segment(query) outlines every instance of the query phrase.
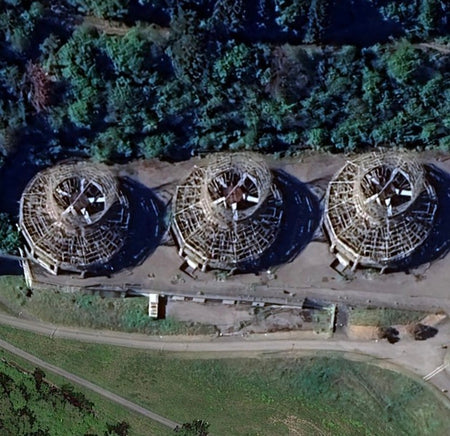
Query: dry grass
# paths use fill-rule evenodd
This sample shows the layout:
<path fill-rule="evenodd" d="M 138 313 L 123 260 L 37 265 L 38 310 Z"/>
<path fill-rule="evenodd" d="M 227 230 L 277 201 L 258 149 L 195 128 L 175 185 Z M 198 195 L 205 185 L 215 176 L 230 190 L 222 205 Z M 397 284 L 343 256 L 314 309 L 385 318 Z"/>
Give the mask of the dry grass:
<path fill-rule="evenodd" d="M 424 318 L 428 314 L 427 312 L 387 308 L 355 308 L 349 312 L 349 324 L 353 325 L 357 325 L 381 327 L 385 327 L 395 325 L 405 325 L 413 322 L 417 322 Z"/>

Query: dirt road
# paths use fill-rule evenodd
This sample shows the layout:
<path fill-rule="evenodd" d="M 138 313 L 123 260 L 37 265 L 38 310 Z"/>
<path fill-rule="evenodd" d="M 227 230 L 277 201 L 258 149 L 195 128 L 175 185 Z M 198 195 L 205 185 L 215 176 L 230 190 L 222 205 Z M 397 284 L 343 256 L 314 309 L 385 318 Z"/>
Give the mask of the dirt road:
<path fill-rule="evenodd" d="M 0 339 L 0 347 L 46 370 L 64 377 L 72 382 L 91 390 L 104 397 L 118 404 L 135 412 L 145 416 L 166 426 L 173 429 L 179 424 L 140 406 L 101 387 L 65 370 L 48 363 L 12 345 L 5 341 Z"/>
<path fill-rule="evenodd" d="M 22 319 L 0 314 L 0 324 L 2 324 L 55 338 L 72 339 L 92 343 L 105 344 L 151 350 L 167 351 L 174 352 L 211 353 L 215 358 L 233 355 L 259 353 L 288 353 L 292 355 L 307 351 L 319 351 L 324 350 L 345 352 L 353 355 L 368 356 L 373 357 L 373 363 L 399 366 L 414 374 L 423 377 L 430 373 L 445 362 L 448 342 L 450 335 L 450 322 L 440 325 L 438 335 L 425 341 L 420 342 L 405 338 L 395 344 L 390 344 L 386 341 L 358 341 L 350 340 L 346 337 L 336 337 L 332 339 L 302 339 L 294 333 L 284 334 L 277 334 L 253 335 L 246 337 L 212 337 L 178 336 L 152 337 L 142 334 L 95 330 L 58 326 L 46 323 Z M 450 376 L 448 368 L 433 377 L 428 381 L 442 391 L 450 391 Z"/>

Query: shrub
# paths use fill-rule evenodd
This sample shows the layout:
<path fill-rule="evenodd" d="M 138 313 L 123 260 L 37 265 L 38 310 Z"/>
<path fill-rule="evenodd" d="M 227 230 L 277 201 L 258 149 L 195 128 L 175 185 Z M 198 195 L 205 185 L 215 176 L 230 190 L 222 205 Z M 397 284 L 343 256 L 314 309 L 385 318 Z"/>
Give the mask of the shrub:
<path fill-rule="evenodd" d="M 21 244 L 21 238 L 18 230 L 9 215 L 5 213 L 0 213 L 0 252 L 12 254 L 18 254 L 18 250 Z"/>

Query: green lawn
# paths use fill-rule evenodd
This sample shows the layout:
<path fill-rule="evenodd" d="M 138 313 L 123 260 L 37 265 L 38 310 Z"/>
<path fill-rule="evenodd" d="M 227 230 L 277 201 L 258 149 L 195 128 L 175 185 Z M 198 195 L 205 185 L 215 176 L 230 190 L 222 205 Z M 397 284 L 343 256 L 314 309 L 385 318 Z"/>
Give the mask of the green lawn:
<path fill-rule="evenodd" d="M 147 297 L 123 298 L 103 298 L 99 296 L 87 295 L 80 293 L 59 293 L 52 290 L 39 290 L 33 291 L 32 295 L 27 297 L 27 290 L 23 278 L 16 276 L 1 276 L 0 281 L 0 309 L 8 313 L 16 314 L 23 310 L 36 318 L 51 323 L 100 329 L 107 329 L 131 332 L 137 332 L 154 335 L 185 334 L 216 334 L 213 326 L 198 323 L 182 322 L 169 318 L 162 320 L 154 320 L 148 317 L 148 301 Z"/>
<path fill-rule="evenodd" d="M 0 433 L 13 435 L 25 434 L 27 430 L 47 429 L 49 435 L 59 436 L 63 434 L 76 436 L 84 434 L 103 435 L 107 428 L 107 424 L 116 424 L 123 421 L 130 423 L 129 436 L 145 435 L 166 436 L 173 433 L 169 429 L 157 423 L 123 408 L 95 393 L 77 385 L 73 386 L 75 392 L 82 393 L 93 405 L 94 415 L 80 411 L 68 403 L 64 404 L 59 396 L 41 388 L 42 395 L 38 395 L 35 388 L 34 377 L 30 374 L 26 374 L 10 366 L 12 362 L 27 371 L 34 372 L 35 366 L 15 355 L 0 349 L 0 358 L 5 359 L 8 364 L 0 360 L 0 373 L 5 374 L 13 380 L 15 389 L 14 388 L 8 397 L 4 392 L 0 399 L 2 406 L 0 410 Z M 44 379 L 59 387 L 65 386 L 69 382 L 64 378 L 46 371 Z M 33 417 L 30 421 L 24 416 L 17 415 L 12 412 L 24 406 L 33 413 L 35 421 L 33 425 Z"/>
<path fill-rule="evenodd" d="M 214 435 L 288 435 L 290 431 L 309 429 L 307 434 L 364 435 L 446 436 L 450 411 L 448 404 L 425 384 L 395 372 L 366 363 L 346 360 L 335 354 L 323 354 L 292 358 L 270 357 L 209 359 L 204 355 L 186 355 L 143 351 L 119 347 L 92 345 L 74 341 L 54 339 L 0 326 L 0 335 L 12 343 L 52 363 L 69 370 L 175 421 L 182 422 L 204 419 L 211 423 L 210 432 Z"/>

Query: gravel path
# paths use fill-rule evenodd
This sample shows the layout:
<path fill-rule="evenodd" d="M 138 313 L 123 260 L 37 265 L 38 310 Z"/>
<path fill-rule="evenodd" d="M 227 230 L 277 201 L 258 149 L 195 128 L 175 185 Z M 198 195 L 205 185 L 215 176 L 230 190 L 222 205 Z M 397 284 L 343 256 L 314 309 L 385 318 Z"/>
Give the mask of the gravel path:
<path fill-rule="evenodd" d="M 422 378 L 444 363 L 450 334 L 450 321 L 438 326 L 439 332 L 436 336 L 425 341 L 415 341 L 406 337 L 395 344 L 390 344 L 385 340 L 373 341 L 349 340 L 346 336 L 338 335 L 331 339 L 305 339 L 295 334 L 278 334 L 252 335 L 245 337 L 174 336 L 154 337 L 142 334 L 59 326 L 47 323 L 17 318 L 0 313 L 0 324 L 2 324 L 55 338 L 70 339 L 86 342 L 161 351 L 214 353 L 214 357 L 228 357 L 231 353 L 236 354 L 288 352 L 292 354 L 300 352 L 325 350 L 345 352 L 375 358 L 374 363 L 391 365 L 404 368 Z M 448 368 L 429 380 L 433 384 L 441 391 L 450 391 L 450 373 Z"/>
<path fill-rule="evenodd" d="M 91 382 L 63 369 L 48 363 L 16 347 L 5 341 L 0 339 L 0 347 L 48 371 L 64 377 L 72 382 L 84 387 L 122 406 L 162 424 L 172 429 L 179 425 L 175 422 L 140 406 Z"/>

